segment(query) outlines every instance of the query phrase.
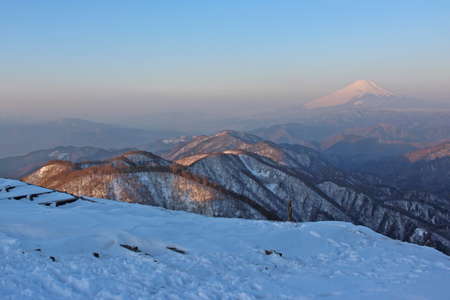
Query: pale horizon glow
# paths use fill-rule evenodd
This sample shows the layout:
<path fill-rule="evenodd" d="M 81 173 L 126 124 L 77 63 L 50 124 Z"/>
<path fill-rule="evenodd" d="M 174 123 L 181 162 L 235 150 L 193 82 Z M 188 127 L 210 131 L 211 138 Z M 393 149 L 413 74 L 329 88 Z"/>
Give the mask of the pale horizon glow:
<path fill-rule="evenodd" d="M 427 100 L 450 101 L 450 4 L 445 1 L 363 1 L 317 1 L 305 3 L 293 0 L 280 2 L 242 1 L 211 2 L 205 1 L 190 3 L 179 1 L 135 1 L 128 3 L 121 1 L 79 1 L 72 3 L 56 1 L 22 2 L 3 2 L 0 6 L 0 31 L 3 40 L 0 58 L 0 78 L 1 116 L 28 115 L 38 114 L 44 118 L 52 118 L 56 116 L 97 118 L 105 121 L 121 115 L 138 116 L 152 113 L 189 110 L 203 110 L 207 112 L 232 112 L 237 105 L 242 105 L 242 110 L 271 109 L 305 102 L 330 93 L 358 79 L 371 79 L 381 86 L 397 94 L 413 96 Z"/>

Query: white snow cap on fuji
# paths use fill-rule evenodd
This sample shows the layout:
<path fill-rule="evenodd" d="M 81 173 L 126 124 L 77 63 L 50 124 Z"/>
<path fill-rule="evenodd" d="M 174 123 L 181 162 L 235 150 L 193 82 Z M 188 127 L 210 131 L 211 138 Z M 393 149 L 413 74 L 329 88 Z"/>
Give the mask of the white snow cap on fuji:
<path fill-rule="evenodd" d="M 374 81 L 368 80 L 358 80 L 343 88 L 328 95 L 314 100 L 307 103 L 305 105 L 306 108 L 313 108 L 328 107 L 340 105 L 345 104 L 351 101 L 361 97 L 369 95 L 373 95 L 383 97 L 393 96 L 393 93 L 377 85 Z"/>

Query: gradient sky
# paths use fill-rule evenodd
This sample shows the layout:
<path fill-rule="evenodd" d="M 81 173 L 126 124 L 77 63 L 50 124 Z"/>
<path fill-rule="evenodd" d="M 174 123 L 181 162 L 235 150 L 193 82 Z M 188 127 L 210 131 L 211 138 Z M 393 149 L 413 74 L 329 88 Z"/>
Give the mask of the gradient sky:
<path fill-rule="evenodd" d="M 199 108 L 233 110 L 237 103 L 245 103 L 248 109 L 253 105 L 271 107 L 305 101 L 330 92 L 357 79 L 372 79 L 384 87 L 397 93 L 432 99 L 450 99 L 450 1 L 302 1 L 298 0 L 270 1 L 63 1 L 17 1 L 0 1 L 0 80 L 1 114 L 6 115 L 37 113 L 52 116 L 82 117 L 106 119 L 118 114 L 140 115 L 152 112 Z"/>

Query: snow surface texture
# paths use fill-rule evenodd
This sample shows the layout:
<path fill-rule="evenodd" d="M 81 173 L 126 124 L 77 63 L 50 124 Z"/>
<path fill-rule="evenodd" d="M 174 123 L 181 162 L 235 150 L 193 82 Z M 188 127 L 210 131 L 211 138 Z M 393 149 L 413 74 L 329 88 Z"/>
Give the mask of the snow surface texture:
<path fill-rule="evenodd" d="M 96 203 L 80 200 L 57 207 L 40 205 L 27 199 L 11 200 L 0 196 L 0 299 L 7 299 L 323 299 L 446 299 L 450 293 L 450 259 L 434 249 L 396 241 L 376 233 L 365 227 L 339 222 L 293 223 L 214 218 L 142 205 L 95 199 Z M 0 180 L 0 189 L 19 182 Z"/>

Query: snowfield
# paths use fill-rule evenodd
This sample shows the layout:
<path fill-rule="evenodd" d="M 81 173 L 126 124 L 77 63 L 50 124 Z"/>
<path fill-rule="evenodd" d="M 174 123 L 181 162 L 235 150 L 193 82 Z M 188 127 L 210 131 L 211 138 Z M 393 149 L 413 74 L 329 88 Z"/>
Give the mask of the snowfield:
<path fill-rule="evenodd" d="M 40 205 L 27 199 L 13 200 L 2 198 L 0 190 L 0 299 L 218 299 L 448 299 L 450 292 L 450 257 L 430 248 L 401 242 L 387 238 L 364 227 L 342 222 L 291 223 L 214 218 L 142 205 L 95 199 L 95 203 L 82 200 L 56 207 Z"/>

